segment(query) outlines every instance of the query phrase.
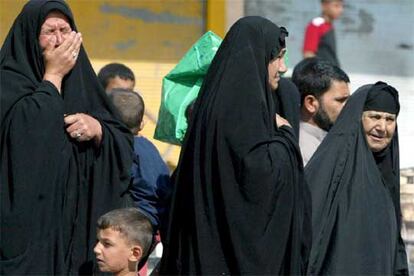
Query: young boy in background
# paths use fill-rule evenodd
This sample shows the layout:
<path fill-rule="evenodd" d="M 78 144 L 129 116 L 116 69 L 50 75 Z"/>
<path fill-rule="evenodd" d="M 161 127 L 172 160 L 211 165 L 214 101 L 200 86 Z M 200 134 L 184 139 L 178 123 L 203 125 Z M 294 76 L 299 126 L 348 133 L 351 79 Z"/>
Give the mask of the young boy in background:
<path fill-rule="evenodd" d="M 115 88 L 121 88 L 131 90 L 133 90 L 135 86 L 135 76 L 131 69 L 125 65 L 120 63 L 111 63 L 104 66 L 99 72 L 97 76 L 100 82 L 104 88 L 107 92 Z"/>
<path fill-rule="evenodd" d="M 340 64 L 337 56 L 336 41 L 333 22 L 341 16 L 343 12 L 343 0 L 321 0 L 322 15 L 313 19 L 306 27 L 303 50 L 303 58 L 316 57 L 329 61 L 334 65 L 340 67 Z"/>
<path fill-rule="evenodd" d="M 114 105 L 120 113 L 122 120 L 134 135 L 134 151 L 135 155 L 132 170 L 133 182 L 130 190 L 132 198 L 134 202 L 134 206 L 139 208 L 150 220 L 154 228 L 154 231 L 157 231 L 166 213 L 168 206 L 168 201 L 172 188 L 170 183 L 168 167 L 162 159 L 156 147 L 147 139 L 139 134 L 143 127 L 143 116 L 145 109 L 144 101 L 138 93 L 124 89 L 112 89 L 108 94 Z"/>

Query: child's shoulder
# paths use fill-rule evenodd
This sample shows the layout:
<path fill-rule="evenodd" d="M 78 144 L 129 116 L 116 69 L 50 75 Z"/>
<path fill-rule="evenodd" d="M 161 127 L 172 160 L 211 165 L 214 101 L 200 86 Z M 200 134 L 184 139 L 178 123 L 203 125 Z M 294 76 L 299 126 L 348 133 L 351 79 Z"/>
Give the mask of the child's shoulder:
<path fill-rule="evenodd" d="M 156 149 L 156 147 L 150 140 L 143 136 L 135 136 L 134 139 L 134 148 L 141 148 L 152 149 L 150 150 Z"/>
<path fill-rule="evenodd" d="M 334 27 L 333 26 L 332 23 L 331 23 L 321 16 L 313 18 L 308 24 L 307 27 L 307 31 L 310 31 L 318 33 L 322 33 L 322 34 Z"/>
<path fill-rule="evenodd" d="M 140 135 L 136 135 L 135 137 L 134 135 L 134 141 L 142 143 L 146 143 L 153 144 L 149 139 L 144 136 Z"/>
<path fill-rule="evenodd" d="M 311 20 L 310 24 L 314 25 L 314 26 L 318 27 L 326 23 L 326 21 L 323 17 L 319 16 L 320 17 L 316 17 Z"/>

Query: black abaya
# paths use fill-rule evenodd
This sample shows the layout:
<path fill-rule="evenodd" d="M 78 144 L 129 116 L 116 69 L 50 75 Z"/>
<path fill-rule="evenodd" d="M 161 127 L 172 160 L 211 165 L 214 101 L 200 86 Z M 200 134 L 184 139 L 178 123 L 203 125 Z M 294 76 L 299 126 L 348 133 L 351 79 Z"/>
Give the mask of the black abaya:
<path fill-rule="evenodd" d="M 276 57 L 285 44 L 283 30 L 262 17 L 245 17 L 233 25 L 220 47 L 207 74 L 195 105 L 191 122 L 184 142 L 175 176 L 175 183 L 167 236 L 164 242 L 164 251 L 161 267 L 162 274 L 193 274 L 210 275 L 245 274 L 302 274 L 305 270 L 310 242 L 310 216 L 304 211 L 309 200 L 303 180 L 301 157 L 293 130 L 285 126 L 278 129 L 275 122 L 275 99 L 269 86 L 267 66 L 270 60 Z"/>
<path fill-rule="evenodd" d="M 128 130 L 115 118 L 114 111 L 97 79 L 86 54 L 82 46 L 75 66 L 65 77 L 62 84 L 62 96 L 53 84 L 43 80 L 44 68 L 42 53 L 38 41 L 41 26 L 50 11 L 56 10 L 66 15 L 73 30 L 76 30 L 71 12 L 65 1 L 55 0 L 29 1 L 16 19 L 1 49 L 0 58 L 0 72 L 1 136 L 0 140 L 1 168 L 0 175 L 1 179 L 0 190 L 1 201 L 0 274 L 37 274 L 41 275 L 90 273 L 93 256 L 93 247 L 96 240 L 95 233 L 96 219 L 106 211 L 123 206 L 130 179 L 129 173 L 132 161 L 132 137 Z M 79 142 L 69 137 L 65 130 L 64 114 L 85 113 L 97 119 L 101 123 L 103 134 L 101 145 L 96 147 L 93 141 Z"/>
<path fill-rule="evenodd" d="M 380 157 L 375 158 L 366 141 L 361 119 L 366 98 L 371 89 L 391 89 L 388 85 L 379 82 L 374 85 L 366 85 L 357 90 L 349 99 L 333 127 L 320 145 L 305 169 L 305 175 L 312 194 L 312 220 L 313 244 L 309 261 L 308 273 L 312 275 L 377 275 L 408 274 L 405 249 L 400 234 L 399 165 L 398 136 L 396 131 L 391 143 Z"/>
<path fill-rule="evenodd" d="M 299 138 L 300 105 L 300 93 L 295 84 L 289 79 L 282 77 L 279 81 L 277 90 L 274 94 L 276 107 L 276 113 L 280 114 L 284 118 L 288 120 L 293 129 L 295 137 Z"/>

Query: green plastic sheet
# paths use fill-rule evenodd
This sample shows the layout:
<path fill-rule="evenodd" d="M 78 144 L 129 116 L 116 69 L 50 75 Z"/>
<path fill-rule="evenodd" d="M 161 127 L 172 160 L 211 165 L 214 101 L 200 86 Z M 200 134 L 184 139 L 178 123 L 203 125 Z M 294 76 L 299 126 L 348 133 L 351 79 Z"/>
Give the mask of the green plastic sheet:
<path fill-rule="evenodd" d="M 197 97 L 205 76 L 212 61 L 221 43 L 222 39 L 211 31 L 208 31 L 196 42 L 173 69 L 163 78 L 162 89 L 162 96 L 158 119 L 155 131 L 154 138 L 161 141 L 173 144 L 180 145 L 183 141 L 188 124 L 185 114 L 187 108 Z"/>

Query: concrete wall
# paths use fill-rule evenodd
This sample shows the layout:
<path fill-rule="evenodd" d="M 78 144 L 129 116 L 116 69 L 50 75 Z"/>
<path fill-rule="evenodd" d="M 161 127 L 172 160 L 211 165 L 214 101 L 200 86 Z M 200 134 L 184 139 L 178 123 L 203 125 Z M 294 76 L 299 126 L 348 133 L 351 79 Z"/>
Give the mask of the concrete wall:
<path fill-rule="evenodd" d="M 244 16 L 244 12 L 245 12 L 244 8 L 245 4 L 245 0 L 227 0 L 226 7 L 226 31 L 240 18 Z"/>

